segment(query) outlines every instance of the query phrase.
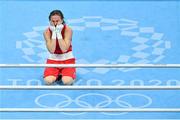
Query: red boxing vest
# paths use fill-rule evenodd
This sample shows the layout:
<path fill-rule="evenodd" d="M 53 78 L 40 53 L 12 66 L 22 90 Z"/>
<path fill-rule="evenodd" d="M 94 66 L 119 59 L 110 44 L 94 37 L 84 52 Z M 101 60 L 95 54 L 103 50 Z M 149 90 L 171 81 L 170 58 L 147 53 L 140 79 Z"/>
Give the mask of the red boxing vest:
<path fill-rule="evenodd" d="M 56 47 L 54 53 L 55 54 L 60 54 L 67 53 L 71 51 L 72 51 L 72 45 L 70 43 L 70 46 L 66 52 L 63 52 L 60 47 L 58 41 L 57 37 L 56 39 Z M 65 29 L 66 29 L 66 25 L 65 24 L 61 32 L 62 36 L 63 40 L 64 39 Z M 49 27 L 49 31 L 51 32 L 52 35 L 52 32 Z"/>

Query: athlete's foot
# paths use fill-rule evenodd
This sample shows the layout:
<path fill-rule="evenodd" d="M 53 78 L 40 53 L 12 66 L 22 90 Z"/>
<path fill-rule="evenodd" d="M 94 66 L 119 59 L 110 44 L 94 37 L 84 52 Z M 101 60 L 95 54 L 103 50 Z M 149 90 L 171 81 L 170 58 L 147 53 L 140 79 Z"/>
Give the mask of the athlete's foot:
<path fill-rule="evenodd" d="M 58 84 L 62 84 L 62 76 L 63 75 L 59 74 L 55 82 Z"/>

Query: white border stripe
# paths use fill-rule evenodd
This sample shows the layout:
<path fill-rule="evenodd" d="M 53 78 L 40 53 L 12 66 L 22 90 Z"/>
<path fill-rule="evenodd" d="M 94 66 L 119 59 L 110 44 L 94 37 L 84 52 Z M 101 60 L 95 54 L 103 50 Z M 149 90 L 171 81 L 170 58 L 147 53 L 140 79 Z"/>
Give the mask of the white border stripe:
<path fill-rule="evenodd" d="M 36 68 L 51 67 L 65 67 L 63 68 L 69 67 L 84 68 L 180 68 L 180 64 L 0 64 L 0 68 Z"/>
<path fill-rule="evenodd" d="M 7 85 L 8 86 L 5 85 L 1 86 L 0 85 L 0 90 L 180 90 L 180 86 L 25 86 L 21 85 L 17 86 Z"/>
<path fill-rule="evenodd" d="M 180 112 L 180 108 L 0 108 L 0 112 Z"/>

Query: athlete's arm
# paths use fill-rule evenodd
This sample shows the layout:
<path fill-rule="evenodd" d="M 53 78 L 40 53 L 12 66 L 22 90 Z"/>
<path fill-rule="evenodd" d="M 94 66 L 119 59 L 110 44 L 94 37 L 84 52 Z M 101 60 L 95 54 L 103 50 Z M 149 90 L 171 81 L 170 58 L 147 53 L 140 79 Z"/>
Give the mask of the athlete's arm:
<path fill-rule="evenodd" d="M 72 35 L 73 33 L 71 28 L 67 26 L 66 27 L 64 35 L 64 39 L 60 40 L 58 40 L 60 47 L 63 52 L 66 52 L 69 48 L 71 44 L 72 39 Z"/>
<path fill-rule="evenodd" d="M 46 46 L 48 50 L 50 53 L 54 53 L 56 45 L 56 40 L 52 40 L 51 38 L 51 34 L 49 30 L 47 29 L 46 29 L 43 34 L 44 36 L 44 38 L 46 42 Z"/>

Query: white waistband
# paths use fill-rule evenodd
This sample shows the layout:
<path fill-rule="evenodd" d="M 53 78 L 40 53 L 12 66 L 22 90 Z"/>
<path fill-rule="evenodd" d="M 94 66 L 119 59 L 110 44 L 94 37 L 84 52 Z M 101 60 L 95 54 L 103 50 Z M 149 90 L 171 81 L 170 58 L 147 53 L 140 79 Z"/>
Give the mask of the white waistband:
<path fill-rule="evenodd" d="M 49 59 L 54 60 L 61 60 L 61 61 L 70 59 L 74 58 L 72 51 L 70 51 L 70 52 L 62 54 L 51 54 L 49 55 Z"/>

